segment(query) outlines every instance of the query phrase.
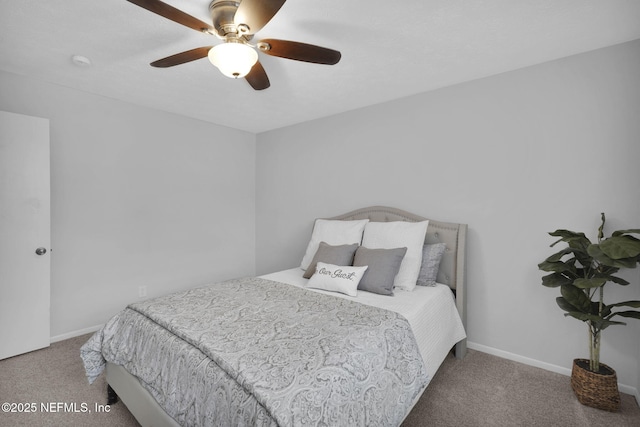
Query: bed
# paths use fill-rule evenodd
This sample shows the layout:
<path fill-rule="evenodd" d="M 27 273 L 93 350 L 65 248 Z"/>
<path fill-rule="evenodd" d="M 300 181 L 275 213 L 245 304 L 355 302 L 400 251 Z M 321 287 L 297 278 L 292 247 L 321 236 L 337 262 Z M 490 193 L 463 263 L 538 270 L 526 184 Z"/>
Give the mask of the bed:
<path fill-rule="evenodd" d="M 253 278 L 231 280 L 132 305 L 114 317 L 83 346 L 81 353 L 90 382 L 105 369 L 110 404 L 120 398 L 142 426 L 218 425 L 399 425 L 414 405 L 452 347 L 458 359 L 466 354 L 465 263 L 466 225 L 436 221 L 394 208 L 373 206 L 315 222 L 312 237 L 301 266 Z M 380 269 L 369 268 L 363 261 L 382 254 L 409 260 L 407 248 L 395 248 L 392 235 L 390 246 L 377 246 L 374 237 L 367 240 L 374 249 L 365 248 L 365 241 L 378 228 L 400 230 L 386 226 L 423 227 L 420 247 L 445 247 L 437 266 L 437 282 L 403 291 L 396 287 L 352 293 L 353 276 L 377 286 Z M 352 267 L 321 262 L 319 249 L 311 247 L 321 222 L 342 227 L 363 224 Z M 334 254 L 350 245 L 320 243 Z M 336 292 L 333 283 L 347 283 L 350 289 Z M 304 270 L 305 259 L 312 264 Z M 406 250 L 398 257 L 398 249 Z"/>

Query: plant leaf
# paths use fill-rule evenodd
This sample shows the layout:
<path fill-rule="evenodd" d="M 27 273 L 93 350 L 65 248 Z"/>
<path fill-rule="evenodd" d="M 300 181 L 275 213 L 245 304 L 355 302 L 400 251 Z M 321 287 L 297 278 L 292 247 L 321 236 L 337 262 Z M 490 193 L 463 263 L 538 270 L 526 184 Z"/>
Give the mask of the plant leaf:
<path fill-rule="evenodd" d="M 626 280 L 615 276 L 609 276 L 609 280 L 615 283 L 625 286 L 630 284 L 631 283 Z"/>
<path fill-rule="evenodd" d="M 617 269 L 622 268 L 635 268 L 637 262 L 635 258 L 618 259 L 614 259 L 605 254 L 601 249 L 599 245 L 595 244 L 589 246 L 587 250 L 590 255 L 599 262 L 607 266 L 613 267 Z"/>
<path fill-rule="evenodd" d="M 570 304 L 576 308 L 580 312 L 589 314 L 591 311 L 591 300 L 587 296 L 584 291 L 580 289 L 573 285 L 561 285 L 561 294 L 566 300 Z"/>
<path fill-rule="evenodd" d="M 565 316 L 570 316 L 582 321 L 586 321 L 584 322 L 590 321 L 594 323 L 598 323 L 602 321 L 602 320 L 599 316 L 591 314 L 581 312 L 577 311 L 573 311 L 565 313 Z"/>
<path fill-rule="evenodd" d="M 577 308 L 572 305 L 568 303 L 566 299 L 562 297 L 557 297 L 556 300 L 557 305 L 563 310 L 567 312 L 576 312 Z"/>
<path fill-rule="evenodd" d="M 561 240 L 567 241 L 569 239 L 578 238 L 582 238 L 582 237 L 586 239 L 586 235 L 584 233 L 580 232 L 574 232 L 569 230 L 563 229 L 559 229 L 553 232 L 549 232 L 549 235 L 556 237 L 561 237 Z"/>
<path fill-rule="evenodd" d="M 586 251 L 586 249 L 591 243 L 584 233 L 580 232 L 574 232 L 569 230 L 561 229 L 557 230 L 549 233 L 551 236 L 560 237 L 562 238 L 558 241 L 554 242 L 551 246 L 553 246 L 560 241 L 564 241 L 568 243 L 571 247 L 583 249 L 581 250 Z"/>
<path fill-rule="evenodd" d="M 629 258 L 634 258 L 640 255 L 640 240 L 632 236 L 626 235 L 617 235 L 604 240 L 599 245 L 601 251 L 610 258 L 617 260 Z"/>
<path fill-rule="evenodd" d="M 608 281 L 607 278 L 598 277 L 594 277 L 589 279 L 579 278 L 573 281 L 574 286 L 580 289 L 588 289 L 595 288 L 599 287 L 603 285 Z"/>
<path fill-rule="evenodd" d="M 614 313 L 612 317 L 617 315 L 619 316 L 631 318 L 640 319 L 640 312 L 638 311 L 634 311 L 628 310 L 630 311 L 626 311 L 618 312 Z"/>
<path fill-rule="evenodd" d="M 566 272 L 572 272 L 575 276 L 576 272 L 575 267 L 572 262 L 568 262 L 556 261 L 558 262 L 543 261 L 542 263 L 538 264 L 538 268 L 544 271 L 561 273 Z"/>
<path fill-rule="evenodd" d="M 570 284 L 574 281 L 573 280 L 560 273 L 553 273 L 542 277 L 542 285 L 553 288 L 561 286 L 561 285 Z"/>
<path fill-rule="evenodd" d="M 552 262 L 557 262 L 561 260 L 561 258 L 568 254 L 571 254 L 577 252 L 587 255 L 586 251 L 582 251 L 579 249 L 568 247 L 567 247 L 552 255 L 548 257 L 545 261 Z"/>
<path fill-rule="evenodd" d="M 635 308 L 640 308 L 640 301 L 638 300 L 629 300 L 631 301 L 626 301 L 609 305 L 609 307 L 619 307 L 623 306 Z"/>
<path fill-rule="evenodd" d="M 602 330 L 606 329 L 608 326 L 615 325 L 626 325 L 626 323 L 625 322 L 615 321 L 605 320 L 601 320 L 603 321 L 596 322 L 596 327 Z"/>
<path fill-rule="evenodd" d="M 617 321 L 606 320 L 596 315 L 583 313 L 581 312 L 572 311 L 572 312 L 565 313 L 565 316 L 570 316 L 582 321 L 586 322 L 590 322 L 596 329 L 603 330 L 610 326 L 615 325 L 626 325 L 626 323 Z"/>
<path fill-rule="evenodd" d="M 618 236 L 624 234 L 640 234 L 640 229 L 625 229 L 627 230 L 622 230 L 614 231 L 612 234 L 612 236 Z"/>

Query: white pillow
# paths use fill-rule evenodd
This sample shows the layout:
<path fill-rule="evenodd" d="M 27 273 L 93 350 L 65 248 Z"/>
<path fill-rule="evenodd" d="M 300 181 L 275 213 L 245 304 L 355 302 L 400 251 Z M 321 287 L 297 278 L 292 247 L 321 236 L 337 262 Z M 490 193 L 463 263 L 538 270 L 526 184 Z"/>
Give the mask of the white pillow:
<path fill-rule="evenodd" d="M 369 219 L 348 221 L 316 219 L 311 238 L 301 263 L 301 268 L 306 271 L 318 249 L 320 242 L 324 241 L 328 244 L 333 246 L 357 243 L 359 246 L 362 240 L 363 231 L 365 226 L 369 221 Z"/>
<path fill-rule="evenodd" d="M 318 262 L 316 268 L 316 272 L 312 275 L 307 284 L 307 287 L 329 291 L 337 292 L 352 296 L 357 296 L 357 287 L 368 266 L 362 266 L 358 267 L 350 266 L 339 266 L 322 262 Z"/>
<path fill-rule="evenodd" d="M 397 248 L 406 247 L 407 251 L 403 259 L 398 273 L 394 281 L 394 287 L 410 291 L 415 288 L 417 279 L 420 272 L 422 260 L 422 253 L 426 232 L 428 225 L 428 221 L 416 222 L 394 221 L 396 222 L 371 222 L 366 224 L 363 237 L 362 246 L 373 249 L 378 248 L 390 249 Z"/>

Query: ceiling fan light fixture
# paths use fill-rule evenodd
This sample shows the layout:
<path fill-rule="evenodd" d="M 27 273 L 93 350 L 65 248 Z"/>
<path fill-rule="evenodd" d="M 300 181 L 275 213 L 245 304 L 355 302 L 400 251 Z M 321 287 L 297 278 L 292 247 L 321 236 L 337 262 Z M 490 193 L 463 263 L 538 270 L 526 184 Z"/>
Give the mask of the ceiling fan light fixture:
<path fill-rule="evenodd" d="M 225 43 L 217 45 L 210 49 L 208 53 L 208 57 L 211 63 L 215 66 L 226 76 L 233 78 L 241 78 L 246 76 L 258 59 L 258 54 L 253 48 L 242 42 L 225 42 Z"/>

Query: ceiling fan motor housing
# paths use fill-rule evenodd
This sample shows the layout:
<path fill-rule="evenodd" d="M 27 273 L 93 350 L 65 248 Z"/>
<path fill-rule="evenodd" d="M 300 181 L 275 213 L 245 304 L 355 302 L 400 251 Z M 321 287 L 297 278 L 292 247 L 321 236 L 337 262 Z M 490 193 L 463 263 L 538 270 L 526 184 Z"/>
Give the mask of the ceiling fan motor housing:
<path fill-rule="evenodd" d="M 214 0 L 210 3 L 209 8 L 213 26 L 217 37 L 224 40 L 231 39 L 239 39 L 242 41 L 249 41 L 253 35 L 245 34 L 244 33 L 249 30 L 236 25 L 234 21 L 234 17 L 241 2 L 228 0 Z"/>

